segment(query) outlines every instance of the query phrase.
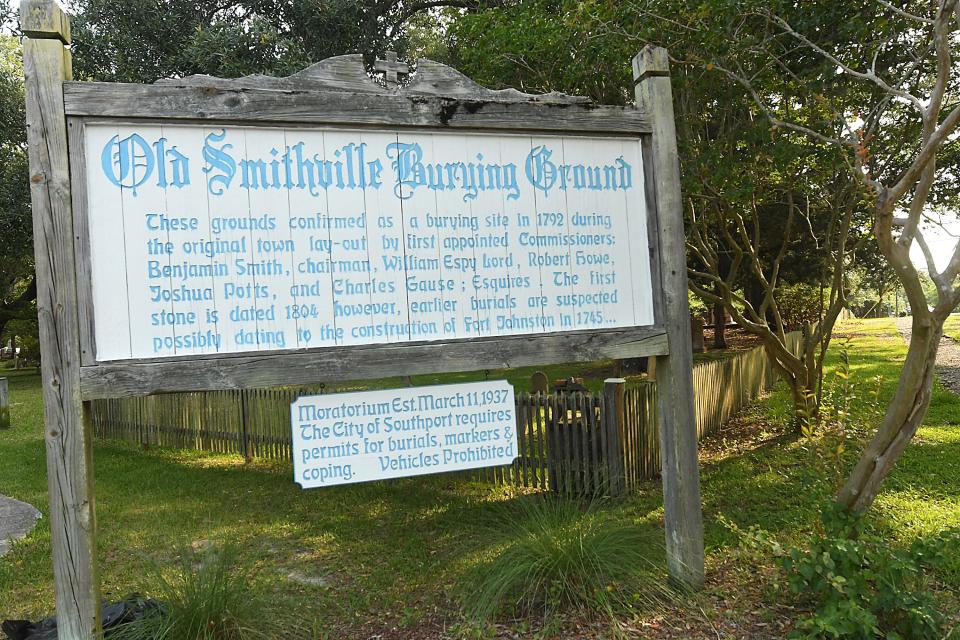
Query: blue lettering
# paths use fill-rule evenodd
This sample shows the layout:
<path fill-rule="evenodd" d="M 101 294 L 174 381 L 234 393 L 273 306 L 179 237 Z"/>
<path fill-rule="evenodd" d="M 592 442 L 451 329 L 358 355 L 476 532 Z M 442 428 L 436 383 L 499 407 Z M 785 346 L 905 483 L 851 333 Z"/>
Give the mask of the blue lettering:
<path fill-rule="evenodd" d="M 552 151 L 545 146 L 541 145 L 531 150 L 525 162 L 525 170 L 527 178 L 534 188 L 542 191 L 546 196 L 554 185 L 557 179 L 557 167 L 550 159 L 552 155 Z"/>
<path fill-rule="evenodd" d="M 221 196 L 230 185 L 236 173 L 238 163 L 226 152 L 234 146 L 230 144 L 224 144 L 219 147 L 214 146 L 210 142 L 223 142 L 226 137 L 226 130 L 221 130 L 220 134 L 210 133 L 205 140 L 203 150 L 203 155 L 207 165 L 203 169 L 204 173 L 208 174 L 208 190 L 213 195 Z M 215 170 L 219 173 L 214 174 Z"/>
<path fill-rule="evenodd" d="M 111 183 L 121 188 L 131 189 L 134 195 L 137 196 L 137 188 L 145 183 L 153 172 L 155 163 L 155 157 L 152 148 L 143 137 L 138 134 L 133 134 L 122 139 L 117 135 L 110 139 L 101 154 L 101 162 L 104 173 Z"/>
<path fill-rule="evenodd" d="M 387 157 L 394 158 L 392 166 L 396 173 L 397 183 L 394 188 L 395 195 L 402 200 L 409 199 L 417 187 L 425 184 L 424 172 L 421 162 L 422 150 L 419 144 L 401 143 L 391 143 L 386 146 Z"/>

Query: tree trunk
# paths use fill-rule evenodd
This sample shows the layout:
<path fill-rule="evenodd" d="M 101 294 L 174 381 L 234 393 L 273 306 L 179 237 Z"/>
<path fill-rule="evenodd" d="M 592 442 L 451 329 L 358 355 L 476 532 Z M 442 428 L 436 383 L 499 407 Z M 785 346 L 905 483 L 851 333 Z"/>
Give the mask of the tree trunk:
<path fill-rule="evenodd" d="M 726 318 L 726 311 L 723 303 L 718 301 L 713 304 L 713 309 L 714 336 L 712 345 L 714 349 L 723 349 L 727 348 L 727 343 L 725 338 Z"/>
<path fill-rule="evenodd" d="M 792 423 L 794 430 L 798 433 L 802 433 L 804 425 L 815 422 L 819 414 L 819 408 L 816 391 L 812 384 L 815 379 L 815 372 L 810 370 L 807 366 L 806 359 L 802 356 L 794 360 L 788 359 L 789 351 L 773 336 L 766 338 L 763 344 L 767 357 L 781 377 L 788 385 L 791 391 L 794 409 Z"/>
<path fill-rule="evenodd" d="M 916 432 L 926 414 L 930 404 L 936 355 L 943 330 L 943 320 L 935 314 L 924 314 L 919 318 L 914 315 L 909 349 L 894 397 L 888 407 L 877 433 L 866 447 L 860 459 L 837 496 L 837 502 L 850 512 L 864 512 L 871 506 L 882 483 Z"/>

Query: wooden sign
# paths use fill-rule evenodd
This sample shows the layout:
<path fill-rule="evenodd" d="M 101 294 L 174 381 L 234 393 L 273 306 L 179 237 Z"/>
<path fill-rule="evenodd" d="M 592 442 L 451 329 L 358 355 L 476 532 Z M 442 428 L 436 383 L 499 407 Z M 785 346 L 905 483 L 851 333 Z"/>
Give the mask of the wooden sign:
<path fill-rule="evenodd" d="M 98 361 L 387 343 L 404 343 L 647 326 L 654 322 L 642 153 L 639 139 L 322 129 L 87 124 L 83 129 L 95 352 Z"/>
<path fill-rule="evenodd" d="M 285 79 L 256 76 L 230 80 L 200 76 L 142 85 L 72 81 L 69 20 L 54 0 L 23 0 L 24 68 L 54 566 L 60 639 L 88 640 L 99 631 L 100 598 L 89 402 L 93 399 L 178 391 L 231 389 L 647 356 L 656 357 L 668 565 L 672 576 L 694 587 L 703 582 L 703 547 L 682 208 L 667 51 L 648 46 L 633 60 L 637 107 L 604 106 L 573 96 L 486 90 L 450 67 L 420 59 L 404 87 L 398 81 L 410 69 L 391 55 L 374 66 L 386 74 L 382 84 L 370 77 L 359 54 L 330 58 Z"/>

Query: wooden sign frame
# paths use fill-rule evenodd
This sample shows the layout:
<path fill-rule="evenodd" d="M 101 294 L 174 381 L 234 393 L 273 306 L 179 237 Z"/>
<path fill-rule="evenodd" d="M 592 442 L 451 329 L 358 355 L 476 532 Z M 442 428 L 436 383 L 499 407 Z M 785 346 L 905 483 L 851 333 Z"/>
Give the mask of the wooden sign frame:
<path fill-rule="evenodd" d="M 482 87 L 445 65 L 422 59 L 410 84 L 403 88 L 384 87 L 367 76 L 359 54 L 330 58 L 286 79 L 255 76 L 233 80 L 199 76 L 144 85 L 71 81 L 69 20 L 53 0 L 26 0 L 21 4 L 31 189 L 33 207 L 53 551 L 61 638 L 85 640 L 99 633 L 100 588 L 95 558 L 96 535 L 89 400 L 175 391 L 231 389 L 427 373 L 487 369 L 612 358 L 656 357 L 668 560 L 671 576 L 694 587 L 703 582 L 703 541 L 692 390 L 692 364 L 680 182 L 667 54 L 664 49 L 648 47 L 633 60 L 637 107 L 596 106 L 585 99 L 559 94 L 532 96 L 512 90 L 494 91 Z M 651 326 L 498 337 L 99 362 L 95 358 L 83 135 L 87 123 L 155 123 L 392 128 L 426 131 L 512 132 L 571 136 L 598 135 L 640 139 L 643 151 L 655 324 Z"/>
<path fill-rule="evenodd" d="M 390 94 L 366 75 L 360 55 L 345 55 L 319 62 L 297 75 L 298 80 L 263 78 L 230 80 L 199 78 L 149 85 L 66 81 L 63 88 L 68 128 L 74 227 L 77 233 L 78 293 L 81 348 L 81 389 L 86 400 L 166 392 L 230 389 L 571 362 L 667 355 L 667 336 L 660 319 L 656 202 L 647 202 L 655 324 L 650 326 L 386 344 L 339 346 L 225 354 L 168 357 L 97 362 L 95 346 L 84 148 L 84 131 L 87 124 L 181 124 L 313 126 L 363 128 L 388 126 L 402 130 L 530 133 L 572 136 L 599 134 L 639 142 L 652 131 L 652 125 L 642 112 L 634 108 L 593 106 L 570 96 L 551 96 L 549 101 L 533 102 L 534 96 L 487 91 L 446 66 L 422 60 L 418 68 L 418 83 Z M 449 82 L 439 90 L 457 92 L 457 99 L 434 94 L 441 79 Z"/>

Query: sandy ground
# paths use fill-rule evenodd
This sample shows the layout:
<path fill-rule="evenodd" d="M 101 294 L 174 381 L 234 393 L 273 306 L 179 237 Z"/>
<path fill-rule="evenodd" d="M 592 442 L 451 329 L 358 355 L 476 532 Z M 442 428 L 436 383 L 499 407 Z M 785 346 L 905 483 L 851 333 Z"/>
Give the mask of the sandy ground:
<path fill-rule="evenodd" d="M 945 335 L 941 339 L 937 354 L 936 367 L 936 374 L 942 385 L 954 393 L 960 395 L 960 344 Z M 908 343 L 910 338 L 911 318 L 897 318 L 897 327 L 901 334 Z"/>

